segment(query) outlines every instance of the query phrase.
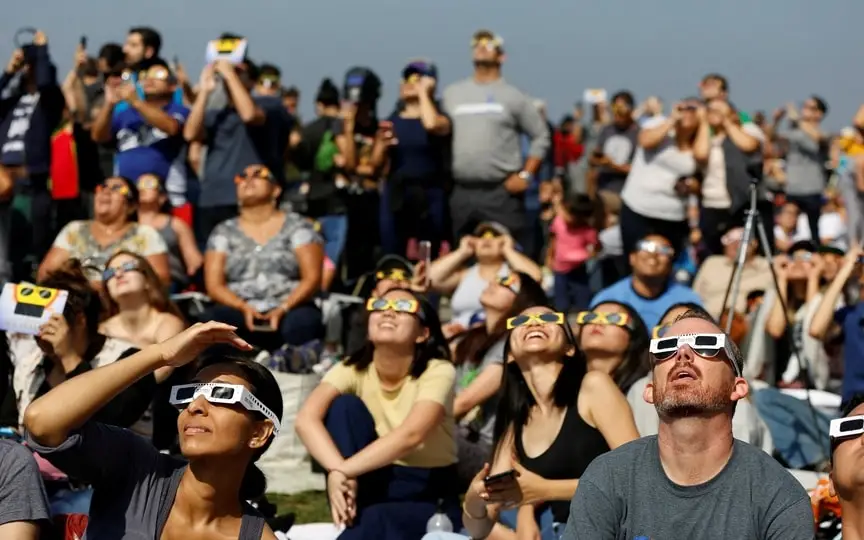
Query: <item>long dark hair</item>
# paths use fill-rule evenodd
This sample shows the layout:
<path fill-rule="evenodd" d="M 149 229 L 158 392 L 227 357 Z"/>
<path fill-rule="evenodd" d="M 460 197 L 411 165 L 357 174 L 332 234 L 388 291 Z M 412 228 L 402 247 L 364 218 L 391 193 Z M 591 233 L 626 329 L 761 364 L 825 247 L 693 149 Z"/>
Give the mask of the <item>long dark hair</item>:
<path fill-rule="evenodd" d="M 99 326 L 103 307 L 99 293 L 91 286 L 80 260 L 72 258 L 64 262 L 56 269 L 50 272 L 39 284 L 39 286 L 69 291 L 63 314 L 68 325 L 74 329 L 77 325 L 77 319 L 78 315 L 84 315 L 88 339 L 92 343 L 99 334 Z"/>
<path fill-rule="evenodd" d="M 210 350 L 198 361 L 196 373 L 207 367 L 224 364 L 236 367 L 242 374 L 243 379 L 249 384 L 251 391 L 256 398 L 268 408 L 282 421 L 284 407 L 281 390 L 275 378 L 268 368 L 256 362 L 252 359 L 234 350 L 223 347 L 215 347 Z M 241 501 L 255 500 L 263 495 L 266 490 L 266 478 L 262 471 L 254 464 L 269 448 L 276 434 L 271 434 L 270 438 L 261 448 L 257 449 L 248 463 L 240 488 L 239 495 Z M 265 419 L 264 415 L 258 412 L 252 412 L 261 419 Z"/>
<path fill-rule="evenodd" d="M 418 301 L 420 308 L 420 323 L 430 332 L 427 340 L 415 345 L 414 356 L 409 374 L 413 378 L 419 378 L 425 370 L 430 360 L 434 359 L 451 361 L 451 355 L 442 331 L 439 317 L 435 308 L 422 296 L 408 289 L 393 288 L 380 295 L 384 297 L 395 291 L 401 291 L 411 295 Z M 368 338 L 361 348 L 349 356 L 343 363 L 348 366 L 352 366 L 358 371 L 365 371 L 373 361 L 375 346 Z"/>
<path fill-rule="evenodd" d="M 505 366 L 502 377 L 502 386 L 494 423 L 492 455 L 490 459 L 494 461 L 501 443 L 508 430 L 512 427 L 514 436 L 518 436 L 529 417 L 531 410 L 537 403 L 516 361 L 509 361 L 512 335 L 512 331 L 508 334 L 504 349 Z M 558 408 L 564 408 L 575 405 L 583 378 L 586 372 L 586 362 L 583 354 L 576 344 L 576 340 L 571 328 L 565 321 L 563 328 L 569 344 L 573 345 L 574 351 L 573 355 L 561 355 L 562 368 L 552 390 L 553 404 Z"/>
<path fill-rule="evenodd" d="M 650 339 L 649 331 L 639 313 L 629 304 L 612 300 L 599 302 L 591 307 L 592 312 L 598 305 L 609 304 L 616 305 L 623 309 L 629 316 L 631 324 L 628 330 L 629 342 L 623 356 L 623 360 L 611 375 L 615 383 L 625 395 L 631 386 L 650 371 L 648 355 L 648 350 Z"/>
<path fill-rule="evenodd" d="M 459 341 L 455 348 L 454 362 L 457 366 L 467 362 L 476 365 L 480 364 L 486 352 L 506 334 L 506 322 L 508 318 L 513 317 L 531 307 L 544 304 L 547 300 L 547 295 L 540 284 L 523 272 L 514 272 L 519 278 L 520 288 L 507 315 L 501 319 L 494 330 L 490 333 L 485 325 L 481 325 L 471 328 L 452 337 L 451 341 L 458 339 Z"/>

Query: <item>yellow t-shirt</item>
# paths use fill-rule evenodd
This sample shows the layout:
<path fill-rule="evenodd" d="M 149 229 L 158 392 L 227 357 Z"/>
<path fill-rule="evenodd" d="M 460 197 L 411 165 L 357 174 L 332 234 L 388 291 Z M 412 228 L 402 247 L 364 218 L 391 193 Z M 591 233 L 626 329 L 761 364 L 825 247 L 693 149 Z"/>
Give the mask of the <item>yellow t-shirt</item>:
<path fill-rule="evenodd" d="M 857 156 L 864 155 L 864 143 L 858 141 L 854 136 L 852 137 L 845 136 L 838 139 L 839 148 L 845 153 L 850 156 Z"/>
<path fill-rule="evenodd" d="M 417 379 L 408 377 L 397 390 L 387 391 L 382 389 L 373 363 L 365 371 L 358 371 L 352 366 L 338 364 L 325 375 L 323 381 L 332 385 L 341 393 L 357 395 L 365 404 L 374 419 L 378 436 L 384 437 L 403 423 L 415 403 L 426 400 L 441 404 L 446 408 L 443 422 L 434 428 L 419 447 L 394 464 L 398 465 L 425 468 L 445 467 L 457 462 L 455 435 L 455 423 L 453 415 L 455 369 L 452 363 L 441 360 L 431 360 L 422 375 Z"/>

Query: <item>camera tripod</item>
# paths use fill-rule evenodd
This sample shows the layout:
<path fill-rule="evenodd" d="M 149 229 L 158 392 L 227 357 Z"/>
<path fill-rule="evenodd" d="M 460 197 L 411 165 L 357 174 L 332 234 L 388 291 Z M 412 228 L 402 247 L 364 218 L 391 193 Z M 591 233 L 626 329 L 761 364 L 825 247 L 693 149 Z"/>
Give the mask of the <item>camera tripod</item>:
<path fill-rule="evenodd" d="M 724 296 L 723 307 L 721 313 L 726 312 L 727 318 L 724 330 L 728 337 L 731 331 L 734 314 L 750 243 L 753 238 L 755 229 L 764 256 L 768 263 L 776 295 L 775 301 L 780 303 L 787 329 L 792 328 L 792 323 L 789 318 L 786 302 L 780 287 L 776 271 L 774 267 L 774 259 L 768 239 L 762 217 L 757 208 L 758 198 L 758 180 L 752 178 L 749 189 L 750 200 L 741 240 L 738 249 L 735 266 Z M 811 400 L 810 391 L 813 387 L 812 381 L 807 364 L 794 339 L 793 332 L 787 332 L 791 353 L 797 361 L 799 368 L 799 376 L 804 384 L 805 397 L 814 421 L 814 425 L 818 424 L 816 411 Z M 828 446 L 820 446 L 824 453 Z M 826 460 L 831 454 L 825 454 Z"/>

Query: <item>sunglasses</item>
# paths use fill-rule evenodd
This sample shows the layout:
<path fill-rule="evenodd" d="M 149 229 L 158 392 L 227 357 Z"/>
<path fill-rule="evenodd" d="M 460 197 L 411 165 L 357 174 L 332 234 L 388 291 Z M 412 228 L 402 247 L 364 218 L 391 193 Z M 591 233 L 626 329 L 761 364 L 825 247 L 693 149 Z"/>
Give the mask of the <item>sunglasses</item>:
<path fill-rule="evenodd" d="M 235 184 L 240 184 L 247 181 L 255 179 L 262 179 L 272 183 L 275 179 L 271 172 L 265 167 L 249 170 L 235 176 Z"/>
<path fill-rule="evenodd" d="M 139 81 L 141 81 L 149 79 L 166 81 L 170 79 L 171 75 L 169 71 L 163 68 L 159 68 L 157 69 L 153 69 L 141 71 L 138 73 L 138 77 Z"/>
<path fill-rule="evenodd" d="M 137 184 L 138 190 L 160 190 L 160 182 L 158 179 L 151 176 L 146 177 L 138 180 Z"/>
<path fill-rule="evenodd" d="M 716 358 L 725 346 L 726 335 L 722 334 L 691 334 L 678 336 L 655 338 L 650 341 L 649 351 L 658 363 L 673 358 L 679 349 L 685 345 L 690 346 L 696 354 L 704 358 Z M 732 366 L 737 376 L 741 376 L 741 372 L 735 362 L 729 357 L 729 362 Z"/>
<path fill-rule="evenodd" d="M 202 396 L 210 403 L 219 405 L 240 404 L 249 411 L 258 412 L 273 423 L 275 435 L 279 433 L 281 426 L 278 417 L 245 387 L 241 385 L 218 383 L 192 383 L 194 384 L 176 385 L 172 387 L 169 399 L 170 404 L 180 409 L 184 409 L 190 403 L 194 401 L 197 397 Z"/>
<path fill-rule="evenodd" d="M 116 267 L 109 267 L 105 269 L 102 275 L 103 282 L 106 282 L 118 275 L 124 274 L 128 272 L 133 272 L 140 271 L 140 267 L 137 261 L 128 261 Z"/>
<path fill-rule="evenodd" d="M 796 261 L 807 262 L 812 260 L 814 254 L 810 252 L 804 251 L 799 251 L 794 253 L 792 258 Z"/>
<path fill-rule="evenodd" d="M 499 41 L 488 37 L 482 37 L 480 38 L 473 38 L 471 41 L 471 47 L 476 48 L 479 46 L 491 51 L 497 50 L 499 47 Z"/>
<path fill-rule="evenodd" d="M 116 193 L 124 196 L 128 198 L 130 194 L 130 190 L 128 186 L 124 184 L 112 184 L 104 183 L 96 186 L 95 192 L 98 194 L 107 191 L 112 193 Z"/>
<path fill-rule="evenodd" d="M 418 300 L 408 299 L 395 299 L 395 300 L 373 297 L 368 300 L 366 305 L 367 311 L 393 311 L 412 314 L 419 316 L 419 310 L 420 308 Z"/>
<path fill-rule="evenodd" d="M 411 281 L 411 276 L 403 269 L 399 268 L 395 268 L 388 271 L 378 271 L 376 274 L 376 279 L 380 281 L 386 279 L 397 281 Z"/>
<path fill-rule="evenodd" d="M 518 327 L 530 324 L 542 325 L 547 324 L 553 324 L 564 325 L 565 315 L 559 312 L 542 312 L 544 313 L 530 314 L 524 314 L 509 318 L 506 325 L 507 330 L 511 330 Z"/>
<path fill-rule="evenodd" d="M 864 434 L 864 415 L 857 415 L 844 418 L 840 418 L 831 420 L 829 433 L 832 444 L 834 444 L 858 437 Z"/>
<path fill-rule="evenodd" d="M 589 311 L 584 311 L 577 314 L 575 318 L 575 323 L 582 325 L 588 324 L 607 325 L 612 325 L 621 327 L 630 328 L 631 320 L 629 314 L 624 313 Z"/>
<path fill-rule="evenodd" d="M 496 281 L 497 284 L 507 288 L 511 290 L 514 294 L 518 294 L 520 290 L 520 284 L 516 274 L 509 274 L 505 276 L 499 276 Z"/>
<path fill-rule="evenodd" d="M 672 247 L 667 245 L 652 241 L 643 240 L 637 243 L 637 250 L 646 253 L 652 253 L 664 256 L 670 257 L 674 255 L 674 251 Z"/>

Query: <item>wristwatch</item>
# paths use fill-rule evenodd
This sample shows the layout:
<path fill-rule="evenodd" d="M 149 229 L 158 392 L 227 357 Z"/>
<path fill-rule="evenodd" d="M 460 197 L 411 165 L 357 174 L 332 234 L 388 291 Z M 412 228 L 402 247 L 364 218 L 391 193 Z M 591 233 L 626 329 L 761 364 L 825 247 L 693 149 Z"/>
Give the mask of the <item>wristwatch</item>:
<path fill-rule="evenodd" d="M 525 170 L 521 170 L 518 174 L 518 178 L 519 177 L 525 180 L 529 183 L 533 182 L 534 177 L 535 176 L 531 173 Z"/>

